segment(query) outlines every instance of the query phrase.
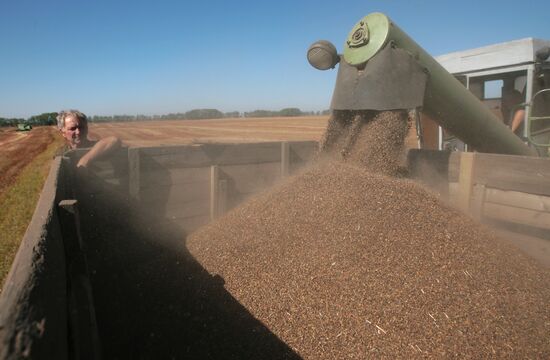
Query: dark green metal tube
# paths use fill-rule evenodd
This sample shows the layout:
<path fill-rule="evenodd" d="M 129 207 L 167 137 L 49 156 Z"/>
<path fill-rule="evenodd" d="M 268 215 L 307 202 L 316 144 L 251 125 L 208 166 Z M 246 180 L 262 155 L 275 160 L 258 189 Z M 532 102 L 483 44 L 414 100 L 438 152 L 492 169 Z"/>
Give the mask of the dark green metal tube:
<path fill-rule="evenodd" d="M 359 66 L 373 57 L 385 46 L 391 42 L 393 46 L 406 50 L 425 68 L 429 75 L 426 87 L 423 110 L 443 127 L 478 151 L 495 153 L 536 156 L 534 149 L 528 147 L 516 136 L 480 101 L 432 57 L 404 32 L 395 25 L 386 15 L 379 13 L 374 13 L 366 16 L 353 28 L 344 46 L 344 60 L 352 65 Z"/>

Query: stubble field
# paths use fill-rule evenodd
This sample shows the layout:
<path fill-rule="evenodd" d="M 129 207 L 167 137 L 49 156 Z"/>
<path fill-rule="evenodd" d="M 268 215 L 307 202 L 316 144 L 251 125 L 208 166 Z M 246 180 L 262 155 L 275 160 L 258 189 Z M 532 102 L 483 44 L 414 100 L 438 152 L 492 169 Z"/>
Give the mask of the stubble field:
<path fill-rule="evenodd" d="M 312 116 L 310 117 L 248 118 L 217 119 L 207 120 L 168 120 L 131 122 L 95 123 L 90 123 L 89 138 L 96 139 L 113 135 L 119 137 L 125 146 L 156 146 L 214 142 L 221 143 L 241 143 L 246 142 L 319 140 L 326 127 L 328 116 Z M 16 132 L 14 128 L 0 129 L 0 194 L 13 184 L 23 169 L 52 143 L 61 145 L 62 139 L 54 126 L 44 126 L 35 128 L 28 132 Z"/>
<path fill-rule="evenodd" d="M 217 119 L 209 120 L 167 120 L 136 122 L 102 123 L 90 125 L 90 138 L 100 138 L 112 135 L 119 137 L 126 146 L 155 146 L 212 142 L 239 143 L 245 142 L 319 140 L 326 127 L 328 116 L 313 116 L 309 117 L 248 118 Z"/>

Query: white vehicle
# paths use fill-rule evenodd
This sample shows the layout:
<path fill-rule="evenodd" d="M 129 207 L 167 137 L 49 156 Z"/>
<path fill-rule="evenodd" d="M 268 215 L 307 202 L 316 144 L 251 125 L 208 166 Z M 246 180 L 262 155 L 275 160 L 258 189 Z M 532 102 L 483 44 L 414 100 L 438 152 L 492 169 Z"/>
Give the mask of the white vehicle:
<path fill-rule="evenodd" d="M 512 120 L 517 110 L 522 110 L 523 122 L 515 133 L 531 145 L 536 148 L 540 155 L 547 156 L 550 143 L 550 41 L 531 38 L 527 38 L 438 56 L 436 60 L 462 83 L 508 126 L 512 128 Z M 463 143 L 423 116 L 422 127 L 423 131 L 423 147 L 436 149 L 467 150 L 467 144 Z"/>

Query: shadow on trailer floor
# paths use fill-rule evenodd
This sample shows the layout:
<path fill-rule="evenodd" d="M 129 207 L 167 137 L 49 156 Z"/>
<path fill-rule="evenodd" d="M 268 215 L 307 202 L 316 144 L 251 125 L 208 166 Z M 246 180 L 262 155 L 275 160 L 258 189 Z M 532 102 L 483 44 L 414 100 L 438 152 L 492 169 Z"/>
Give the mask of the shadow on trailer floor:
<path fill-rule="evenodd" d="M 102 355 L 106 358 L 133 358 L 260 359 L 295 359 L 300 358 L 295 352 L 252 315 L 225 290 L 222 277 L 210 275 L 190 254 L 185 247 L 185 236 L 178 227 L 139 208 L 139 204 L 102 188 L 103 196 L 95 196 L 93 192 L 78 194 L 81 228 L 87 253 Z"/>

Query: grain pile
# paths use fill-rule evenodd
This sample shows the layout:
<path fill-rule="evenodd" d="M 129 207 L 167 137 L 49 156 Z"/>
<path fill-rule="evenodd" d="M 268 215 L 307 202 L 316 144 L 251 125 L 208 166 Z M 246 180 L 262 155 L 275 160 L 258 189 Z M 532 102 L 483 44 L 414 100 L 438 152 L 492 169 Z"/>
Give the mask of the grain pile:
<path fill-rule="evenodd" d="M 191 236 L 187 243 L 189 250 L 208 271 L 224 278 L 226 289 L 256 317 L 304 358 L 317 359 L 421 357 L 471 357 L 548 358 L 550 354 L 548 335 L 550 328 L 550 273 L 498 240 L 494 235 L 459 213 L 443 205 L 433 196 L 412 182 L 382 175 L 395 172 L 401 135 L 377 137 L 382 134 L 399 134 L 406 129 L 405 114 L 397 112 L 379 114 L 372 120 L 355 117 L 334 136 L 325 136 L 323 150 L 328 153 L 339 153 L 340 161 L 321 161 L 306 171 L 269 192 L 255 198 Z M 377 158 L 366 153 L 369 148 L 381 149 Z M 384 144 L 366 143 L 375 138 Z"/>

